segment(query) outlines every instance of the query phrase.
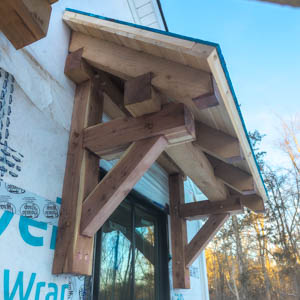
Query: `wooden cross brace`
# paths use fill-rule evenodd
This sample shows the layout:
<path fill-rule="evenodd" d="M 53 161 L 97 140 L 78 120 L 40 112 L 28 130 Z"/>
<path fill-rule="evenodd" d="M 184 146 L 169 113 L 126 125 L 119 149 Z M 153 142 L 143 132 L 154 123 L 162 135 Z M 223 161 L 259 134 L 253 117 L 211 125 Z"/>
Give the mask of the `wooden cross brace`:
<path fill-rule="evenodd" d="M 171 226 L 172 256 L 173 284 L 174 289 L 190 289 L 189 268 L 213 238 L 231 214 L 243 213 L 243 203 L 251 203 L 255 204 L 258 200 L 262 200 L 258 196 L 248 195 L 249 196 L 239 195 L 231 196 L 227 199 L 223 201 L 202 201 L 189 203 L 185 203 L 184 196 L 184 184 L 183 177 L 179 174 L 169 175 L 170 208 Z M 206 218 L 208 219 L 205 223 L 189 243 L 187 236 L 187 225 L 186 220 L 192 220 Z"/>

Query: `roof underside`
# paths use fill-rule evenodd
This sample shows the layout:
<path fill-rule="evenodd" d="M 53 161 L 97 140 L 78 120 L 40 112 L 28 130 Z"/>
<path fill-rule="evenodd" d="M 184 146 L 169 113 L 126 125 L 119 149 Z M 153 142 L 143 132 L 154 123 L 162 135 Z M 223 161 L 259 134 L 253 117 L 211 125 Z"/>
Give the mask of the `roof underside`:
<path fill-rule="evenodd" d="M 167 101 L 182 102 L 187 105 L 192 112 L 196 120 L 206 124 L 210 127 L 221 131 L 239 140 L 242 154 L 245 159 L 235 163 L 234 166 L 252 175 L 256 188 L 256 193 L 265 201 L 267 197 L 266 192 L 262 178 L 258 168 L 245 126 L 233 88 L 229 76 L 219 45 L 212 43 L 181 36 L 174 34 L 129 23 L 106 18 L 69 9 L 64 13 L 64 20 L 72 30 L 97 39 L 98 40 L 110 42 L 126 48 L 141 52 L 189 67 L 193 71 L 200 71 L 204 74 L 211 74 L 215 80 L 220 96 L 220 105 L 200 111 L 193 103 L 192 99 L 208 92 L 209 86 L 202 85 L 198 88 L 191 85 L 182 85 L 183 95 L 172 94 L 171 87 L 169 91 L 160 91 L 163 93 L 167 92 Z M 123 79 L 128 79 L 132 76 L 143 75 L 141 74 L 128 74 L 128 78 L 123 75 Z M 145 69 L 145 73 L 152 71 Z"/>

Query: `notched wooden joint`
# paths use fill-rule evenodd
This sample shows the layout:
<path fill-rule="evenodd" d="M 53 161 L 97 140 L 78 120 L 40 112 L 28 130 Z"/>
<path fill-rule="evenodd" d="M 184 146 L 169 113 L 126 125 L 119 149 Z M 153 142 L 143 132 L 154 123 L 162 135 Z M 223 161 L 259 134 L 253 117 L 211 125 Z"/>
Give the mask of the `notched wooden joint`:
<path fill-rule="evenodd" d="M 213 77 L 212 78 L 212 90 L 211 92 L 192 99 L 197 108 L 201 110 L 206 109 L 213 107 L 214 107 L 220 104 L 220 100 L 221 96 L 218 89 L 217 85 Z"/>
<path fill-rule="evenodd" d="M 124 100 L 124 104 L 127 110 L 135 117 L 150 113 L 157 112 L 161 110 L 161 105 L 162 105 L 160 96 L 152 86 L 151 83 L 153 76 L 154 75 L 150 72 L 132 79 L 126 81 L 125 83 Z"/>

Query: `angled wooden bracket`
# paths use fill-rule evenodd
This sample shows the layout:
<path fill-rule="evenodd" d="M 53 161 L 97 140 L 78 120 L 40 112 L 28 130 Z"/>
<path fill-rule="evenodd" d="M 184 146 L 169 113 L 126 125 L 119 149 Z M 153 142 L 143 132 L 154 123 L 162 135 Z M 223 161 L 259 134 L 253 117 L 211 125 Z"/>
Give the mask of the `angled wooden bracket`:
<path fill-rule="evenodd" d="M 206 222 L 199 231 L 189 243 L 185 248 L 185 259 L 186 267 L 190 267 L 197 258 L 205 248 L 206 246 L 213 238 L 218 231 L 223 225 L 228 218 L 230 214 L 217 214 L 209 217 Z"/>
<path fill-rule="evenodd" d="M 214 202 L 206 201 L 185 204 L 184 197 L 184 184 L 182 176 L 179 174 L 169 175 L 170 214 L 171 224 L 172 260 L 173 289 L 189 289 L 190 287 L 189 268 L 212 239 L 230 215 L 230 212 L 242 211 L 242 206 L 238 198 L 232 198 L 225 201 L 218 201 Z M 187 225 L 186 220 L 189 219 L 201 218 L 208 215 L 208 219 L 192 240 L 188 244 L 187 235 Z"/>
<path fill-rule="evenodd" d="M 168 145 L 166 139 L 162 136 L 157 136 L 133 143 L 122 157 L 120 161 L 110 171 L 88 196 L 83 204 L 81 220 L 81 234 L 92 237 L 101 227 L 123 200 L 142 176 L 151 166 Z"/>

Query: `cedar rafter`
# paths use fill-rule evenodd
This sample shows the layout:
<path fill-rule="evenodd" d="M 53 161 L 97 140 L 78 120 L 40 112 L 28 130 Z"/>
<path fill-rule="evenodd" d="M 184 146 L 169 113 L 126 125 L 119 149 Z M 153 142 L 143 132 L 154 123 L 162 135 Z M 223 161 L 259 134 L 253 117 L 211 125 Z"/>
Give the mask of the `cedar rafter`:
<path fill-rule="evenodd" d="M 239 193 L 243 195 L 251 195 L 255 194 L 256 190 L 253 178 L 250 174 L 233 165 L 226 163 L 211 156 L 207 154 L 207 157 L 214 169 L 215 176 L 224 182 L 228 186 Z"/>
<path fill-rule="evenodd" d="M 230 164 L 238 162 L 244 159 L 243 157 L 238 139 L 231 136 L 219 130 L 215 129 L 197 121 L 195 122 L 196 134 L 196 141 L 193 143 L 198 146 L 205 152 L 212 156 L 224 161 L 225 162 Z"/>

